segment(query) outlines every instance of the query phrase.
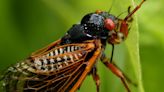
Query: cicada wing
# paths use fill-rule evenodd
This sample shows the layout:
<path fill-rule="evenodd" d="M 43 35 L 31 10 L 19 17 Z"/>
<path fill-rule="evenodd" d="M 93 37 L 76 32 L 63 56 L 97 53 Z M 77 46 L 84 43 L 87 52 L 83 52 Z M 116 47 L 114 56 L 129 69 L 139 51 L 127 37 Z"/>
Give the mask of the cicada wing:
<path fill-rule="evenodd" d="M 2 84 L 4 89 L 6 89 L 3 91 L 9 92 L 13 92 L 11 91 L 18 92 L 16 91 L 21 92 L 23 91 L 23 87 L 21 90 L 18 88 L 21 88 L 23 83 L 21 82 L 24 82 L 19 80 L 25 80 L 27 76 L 26 77 L 26 72 L 24 72 L 28 70 L 25 70 L 25 71 L 20 68 L 21 69 L 17 68 L 22 66 L 19 66 L 23 63 L 17 63 L 16 65 L 12 66 L 5 70 L 6 71 L 1 72 L 0 79 L 0 81 L 4 81 Z M 50 50 L 54 48 L 58 45 L 60 44 L 61 40 L 62 39 L 60 39 L 56 41 L 41 49 L 31 54 L 31 57 L 39 56 L 40 54 L 45 53 L 45 52 Z M 28 59 L 21 62 L 32 61 Z"/>
<path fill-rule="evenodd" d="M 34 56 L 38 56 L 43 53 L 45 53 L 45 52 L 50 50 L 54 48 L 58 45 L 60 44 L 61 40 L 60 38 L 59 40 L 58 40 L 54 42 L 53 42 L 47 46 L 36 51 L 31 54 L 32 58 Z"/>
<path fill-rule="evenodd" d="M 37 54 L 33 54 L 32 57 L 29 58 L 19 63 L 18 63 L 14 66 L 9 68 L 4 76 L 3 81 L 6 92 L 56 92 L 66 92 L 70 90 L 76 83 L 87 66 L 86 63 L 93 53 L 95 48 L 95 45 L 92 40 L 91 42 L 86 42 L 77 44 L 55 45 L 54 48 L 48 49 L 50 50 L 46 49 L 41 50 L 41 54 L 37 52 Z"/>
<path fill-rule="evenodd" d="M 67 67 L 60 69 L 60 71 L 50 75 L 37 75 L 37 78 L 39 79 L 30 79 L 26 80 L 25 86 L 24 87 L 24 91 L 29 92 L 29 91 L 44 92 L 69 92 L 69 91 L 76 82 L 82 73 L 84 71 L 85 67 L 83 63 L 83 60 L 79 60 L 78 62 Z"/>

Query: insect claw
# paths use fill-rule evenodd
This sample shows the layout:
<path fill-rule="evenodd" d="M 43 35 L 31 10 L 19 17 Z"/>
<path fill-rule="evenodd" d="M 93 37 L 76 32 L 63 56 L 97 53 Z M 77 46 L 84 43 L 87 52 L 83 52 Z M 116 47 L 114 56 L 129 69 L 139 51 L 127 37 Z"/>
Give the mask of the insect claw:
<path fill-rule="evenodd" d="M 142 0 L 142 2 L 138 5 L 136 6 L 134 10 L 127 15 L 124 19 L 124 21 L 127 21 L 138 9 L 139 11 L 139 9 L 146 0 Z"/>
<path fill-rule="evenodd" d="M 131 6 L 129 6 L 128 9 L 128 14 L 130 14 Z"/>

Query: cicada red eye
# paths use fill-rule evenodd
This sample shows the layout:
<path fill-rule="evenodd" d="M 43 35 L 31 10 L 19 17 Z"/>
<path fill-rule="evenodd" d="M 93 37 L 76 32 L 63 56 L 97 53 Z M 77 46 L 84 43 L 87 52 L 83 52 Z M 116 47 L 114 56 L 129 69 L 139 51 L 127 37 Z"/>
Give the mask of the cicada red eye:
<path fill-rule="evenodd" d="M 104 24 L 105 22 L 105 28 L 106 28 L 110 31 L 111 31 L 115 28 L 115 24 L 112 19 L 108 19 L 110 18 L 106 19 L 105 18 Z"/>

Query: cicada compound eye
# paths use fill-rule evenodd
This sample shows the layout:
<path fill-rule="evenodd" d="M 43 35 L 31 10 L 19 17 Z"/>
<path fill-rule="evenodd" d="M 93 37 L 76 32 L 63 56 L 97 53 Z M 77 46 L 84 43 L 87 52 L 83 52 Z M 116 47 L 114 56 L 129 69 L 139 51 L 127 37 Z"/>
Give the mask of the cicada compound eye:
<path fill-rule="evenodd" d="M 110 31 L 111 31 L 115 28 L 115 24 L 112 19 L 108 18 L 106 20 L 105 18 L 104 25 L 105 23 L 105 28 L 106 28 Z"/>

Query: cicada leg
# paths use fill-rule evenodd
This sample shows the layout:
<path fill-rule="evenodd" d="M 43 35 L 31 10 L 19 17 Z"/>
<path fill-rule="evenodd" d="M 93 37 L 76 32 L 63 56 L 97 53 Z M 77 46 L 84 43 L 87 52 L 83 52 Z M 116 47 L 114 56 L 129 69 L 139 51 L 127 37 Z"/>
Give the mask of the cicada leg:
<path fill-rule="evenodd" d="M 94 81 L 95 81 L 96 86 L 97 90 L 97 92 L 99 92 L 100 88 L 100 79 L 98 74 L 97 73 L 97 68 L 95 67 L 93 67 L 91 73 L 92 76 Z"/>
<path fill-rule="evenodd" d="M 112 52 L 111 59 L 107 58 L 105 54 L 104 53 L 102 54 L 100 60 L 101 58 L 101 60 L 105 65 L 106 67 L 112 71 L 112 73 L 113 73 L 118 77 L 120 78 L 123 84 L 127 91 L 127 92 L 131 92 L 126 82 L 127 81 L 129 80 L 119 68 L 114 64 L 112 58 L 113 60 L 114 46 L 113 44 L 112 46 Z"/>

